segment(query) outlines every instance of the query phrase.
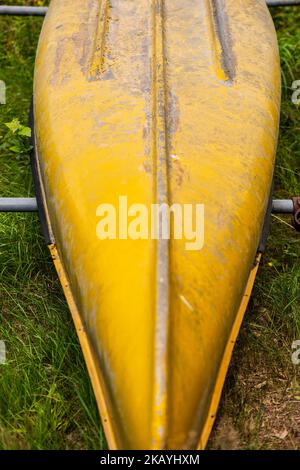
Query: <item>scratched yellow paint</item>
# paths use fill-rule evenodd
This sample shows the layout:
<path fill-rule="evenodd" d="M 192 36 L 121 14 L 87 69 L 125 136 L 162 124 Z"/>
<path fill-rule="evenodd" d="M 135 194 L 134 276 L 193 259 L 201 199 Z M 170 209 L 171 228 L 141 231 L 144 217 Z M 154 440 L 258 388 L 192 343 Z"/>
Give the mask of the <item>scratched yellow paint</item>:
<path fill-rule="evenodd" d="M 231 354 L 230 343 L 236 337 L 246 306 L 244 294 L 250 294 L 257 267 L 254 263 L 270 190 L 276 150 L 280 101 L 280 72 L 276 34 L 264 0 L 127 0 L 123 2 L 115 0 L 52 0 L 40 39 L 36 63 L 34 91 L 36 138 L 44 199 L 54 239 L 51 248 L 83 348 L 110 448 L 204 448 L 207 442 Z M 121 195 L 126 195 L 129 203 L 150 204 L 159 202 L 205 204 L 205 245 L 201 251 L 186 251 L 185 240 L 98 240 L 96 209 L 101 202 L 117 205 Z"/>

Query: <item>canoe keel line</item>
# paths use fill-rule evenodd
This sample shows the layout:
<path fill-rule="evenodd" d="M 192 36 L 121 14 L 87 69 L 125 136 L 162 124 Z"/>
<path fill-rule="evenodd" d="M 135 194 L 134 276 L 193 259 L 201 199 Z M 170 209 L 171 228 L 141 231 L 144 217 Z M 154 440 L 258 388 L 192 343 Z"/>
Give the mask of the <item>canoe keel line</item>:
<path fill-rule="evenodd" d="M 205 449 L 214 422 L 232 352 L 249 300 L 261 257 L 259 237 L 271 213 L 292 213 L 295 229 L 300 228 L 300 197 L 285 201 L 270 200 L 278 129 L 280 98 L 280 75 L 278 53 L 272 21 L 263 0 L 202 0 L 200 12 L 197 2 L 143 0 L 133 8 L 130 2 L 91 1 L 88 8 L 83 0 L 53 0 L 47 14 L 39 44 L 35 74 L 32 165 L 37 199 L 0 199 L 0 211 L 39 211 L 44 234 L 73 318 L 94 390 L 110 449 L 144 448 L 151 449 Z M 201 253 L 185 251 L 180 241 L 160 237 L 155 241 L 111 240 L 107 243 L 94 241 L 95 205 L 124 193 L 148 206 L 152 203 L 163 205 L 204 203 L 206 208 L 206 244 Z M 46 10 L 0 6 L 0 14 L 44 15 Z M 271 5 L 300 3 L 269 1 Z M 266 38 L 264 44 L 254 36 Z M 223 200 L 219 201 L 220 186 Z"/>
<path fill-rule="evenodd" d="M 151 101 L 152 115 L 150 132 L 152 136 L 151 141 L 151 160 L 153 161 L 154 197 L 158 204 L 168 204 L 169 200 L 168 175 L 169 144 L 168 137 L 168 93 L 166 79 L 165 23 L 164 0 L 152 1 L 151 22 L 152 37 L 151 66 Z M 155 326 L 155 356 L 154 384 L 153 416 L 157 417 L 153 420 L 152 443 L 153 448 L 164 448 L 167 437 L 167 370 L 169 334 L 169 287 L 170 283 L 169 274 L 169 240 L 158 239 L 157 243 L 156 281 L 156 304 L 155 313 L 156 317 Z"/>

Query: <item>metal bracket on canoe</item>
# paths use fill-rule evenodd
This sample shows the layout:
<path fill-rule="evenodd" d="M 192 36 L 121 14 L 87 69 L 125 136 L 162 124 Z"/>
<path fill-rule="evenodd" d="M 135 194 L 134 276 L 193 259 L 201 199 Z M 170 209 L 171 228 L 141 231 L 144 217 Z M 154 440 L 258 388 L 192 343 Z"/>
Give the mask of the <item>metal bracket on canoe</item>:
<path fill-rule="evenodd" d="M 36 212 L 38 211 L 38 207 L 36 198 L 0 198 L 0 212 Z"/>
<path fill-rule="evenodd" d="M 45 16 L 48 10 L 48 7 L 38 7 L 16 6 L 8 6 L 4 5 L 0 7 L 0 15 L 19 16 Z M 271 7 L 280 6 L 295 6 L 300 5 L 300 0 L 266 0 L 267 5 Z"/>

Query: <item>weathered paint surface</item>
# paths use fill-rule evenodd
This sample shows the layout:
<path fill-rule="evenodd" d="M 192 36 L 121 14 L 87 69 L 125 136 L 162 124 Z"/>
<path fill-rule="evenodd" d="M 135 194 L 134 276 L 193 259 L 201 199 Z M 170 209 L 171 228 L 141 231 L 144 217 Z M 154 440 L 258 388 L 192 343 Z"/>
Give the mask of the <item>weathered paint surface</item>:
<path fill-rule="evenodd" d="M 244 294 L 258 245 L 271 184 L 277 140 L 280 99 L 280 73 L 276 34 L 264 0 L 52 0 L 42 33 L 37 54 L 34 91 L 37 146 L 48 214 L 55 241 L 55 256 L 59 261 L 60 278 L 66 282 L 71 310 L 84 329 L 89 352 L 85 354 L 110 446 L 121 448 L 192 448 L 205 446 L 211 425 L 209 413 L 219 398 L 229 359 L 226 350 L 235 333 L 246 307 Z M 205 204 L 205 247 L 200 251 L 185 251 L 185 240 L 158 241 L 148 240 L 98 240 L 96 236 L 96 207 L 102 203 L 118 204 L 119 195 L 127 195 L 129 203 L 151 204 L 159 202 Z"/>

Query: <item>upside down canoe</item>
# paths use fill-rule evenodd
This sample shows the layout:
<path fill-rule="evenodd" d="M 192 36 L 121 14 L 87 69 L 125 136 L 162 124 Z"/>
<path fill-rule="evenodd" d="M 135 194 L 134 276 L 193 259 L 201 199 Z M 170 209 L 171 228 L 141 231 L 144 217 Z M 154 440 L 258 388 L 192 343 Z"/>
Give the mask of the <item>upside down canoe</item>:
<path fill-rule="evenodd" d="M 275 31 L 265 0 L 52 0 L 40 37 L 35 69 L 34 106 L 36 161 L 42 204 L 49 232 L 49 246 L 74 320 L 94 389 L 109 447 L 113 449 L 201 449 L 205 447 L 215 418 L 223 384 L 233 348 L 246 308 L 259 262 L 258 248 L 270 195 L 277 141 L 280 106 L 280 65 Z M 117 207 L 120 196 L 126 196 L 129 204 L 137 203 L 149 208 L 154 204 L 203 204 L 205 209 L 205 241 L 202 249 L 188 250 L 184 239 L 115 237 L 99 239 L 96 234 L 98 205 L 104 203 Z"/>

